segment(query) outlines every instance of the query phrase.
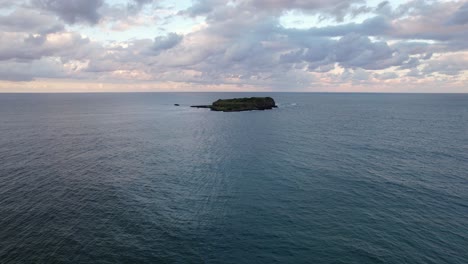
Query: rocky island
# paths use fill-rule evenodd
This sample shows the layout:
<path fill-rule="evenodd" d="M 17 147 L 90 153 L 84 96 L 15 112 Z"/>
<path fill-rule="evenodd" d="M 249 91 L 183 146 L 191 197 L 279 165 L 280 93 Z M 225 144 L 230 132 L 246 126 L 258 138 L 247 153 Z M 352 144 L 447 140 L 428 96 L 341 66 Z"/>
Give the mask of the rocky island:
<path fill-rule="evenodd" d="M 273 98 L 269 97 L 252 97 L 248 98 L 244 98 L 224 99 L 220 99 L 212 103 L 212 105 L 195 105 L 190 107 L 201 108 L 209 108 L 213 111 L 234 112 L 244 111 L 259 110 L 268 110 L 277 107 Z"/>

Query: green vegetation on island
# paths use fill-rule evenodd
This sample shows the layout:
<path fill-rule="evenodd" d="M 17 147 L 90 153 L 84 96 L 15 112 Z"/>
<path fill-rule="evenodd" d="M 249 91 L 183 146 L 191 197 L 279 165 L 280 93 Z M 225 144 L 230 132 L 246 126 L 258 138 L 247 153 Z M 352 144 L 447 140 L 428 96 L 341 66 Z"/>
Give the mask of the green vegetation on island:
<path fill-rule="evenodd" d="M 212 103 L 212 105 L 196 105 L 191 107 L 202 108 L 209 108 L 213 111 L 234 112 L 242 111 L 261 110 L 268 110 L 277 107 L 273 98 L 269 97 L 252 97 L 248 98 L 244 98 L 224 99 L 220 99 Z"/>

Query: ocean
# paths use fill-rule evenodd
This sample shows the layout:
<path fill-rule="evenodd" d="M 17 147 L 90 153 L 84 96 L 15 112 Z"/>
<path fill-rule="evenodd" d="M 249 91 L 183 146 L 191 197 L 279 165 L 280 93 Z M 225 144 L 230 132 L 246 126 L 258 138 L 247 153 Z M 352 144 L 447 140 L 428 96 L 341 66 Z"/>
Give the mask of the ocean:
<path fill-rule="evenodd" d="M 459 263 L 468 264 L 468 94 L 358 94 L 312 93 L 129 93 L 125 94 L 0 94 L 0 263 L 357 263 Z M 190 105 L 211 103 L 218 98 L 272 96 L 280 107 L 275 110 L 228 113 L 190 108 Z"/>

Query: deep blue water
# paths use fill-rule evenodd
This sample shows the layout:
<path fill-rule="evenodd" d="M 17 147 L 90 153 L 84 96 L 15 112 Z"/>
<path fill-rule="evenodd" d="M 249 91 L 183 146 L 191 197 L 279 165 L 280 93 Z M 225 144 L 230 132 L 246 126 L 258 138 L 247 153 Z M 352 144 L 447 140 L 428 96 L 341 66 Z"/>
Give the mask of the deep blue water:
<path fill-rule="evenodd" d="M 468 263 L 468 95 L 392 94 L 303 94 L 291 93 L 261 94 L 274 96 L 280 108 L 269 111 L 230 113 L 211 112 L 205 109 L 192 109 L 187 105 L 209 103 L 219 98 L 250 96 L 258 94 L 198 93 L 177 94 L 150 93 L 146 94 L 0 94 L 0 263 L 357 263 Z"/>

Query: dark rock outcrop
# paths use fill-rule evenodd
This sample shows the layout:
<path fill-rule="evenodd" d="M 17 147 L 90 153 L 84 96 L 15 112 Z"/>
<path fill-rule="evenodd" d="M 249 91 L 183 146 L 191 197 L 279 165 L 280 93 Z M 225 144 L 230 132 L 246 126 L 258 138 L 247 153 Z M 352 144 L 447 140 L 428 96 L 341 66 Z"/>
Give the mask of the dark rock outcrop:
<path fill-rule="evenodd" d="M 251 97 L 249 98 L 244 98 L 224 99 L 220 99 L 216 101 L 211 105 L 195 105 L 190 107 L 201 108 L 209 108 L 213 111 L 234 112 L 244 111 L 259 110 L 266 110 L 271 109 L 277 107 L 273 98 L 269 97 Z"/>
<path fill-rule="evenodd" d="M 194 105 L 190 107 L 197 108 L 211 108 L 211 105 Z"/>

